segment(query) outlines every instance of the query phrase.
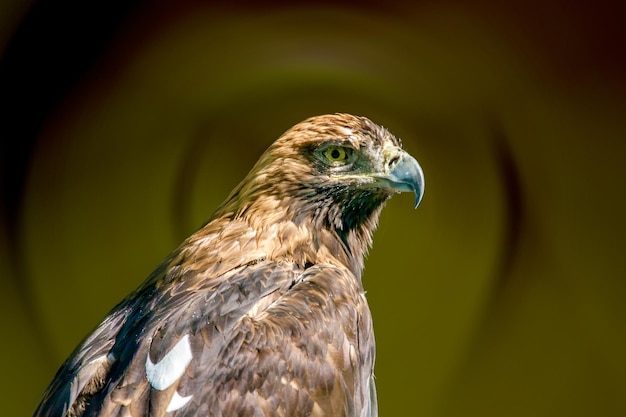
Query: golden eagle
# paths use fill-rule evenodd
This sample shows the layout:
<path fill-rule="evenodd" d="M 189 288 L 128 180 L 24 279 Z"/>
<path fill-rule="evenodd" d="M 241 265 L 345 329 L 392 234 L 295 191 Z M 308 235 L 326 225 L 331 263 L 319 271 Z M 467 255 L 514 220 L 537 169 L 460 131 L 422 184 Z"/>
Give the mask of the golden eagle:
<path fill-rule="evenodd" d="M 202 228 L 183 242 L 136 290 L 115 307 L 62 365 L 35 412 L 35 416 L 203 416 L 220 417 L 319 416 L 376 417 L 377 405 L 373 374 L 375 347 L 372 321 L 361 280 L 364 259 L 385 201 L 397 192 L 415 192 L 417 206 L 423 194 L 423 173 L 417 161 L 402 149 L 401 142 L 386 130 L 366 118 L 345 114 L 312 117 L 292 127 L 269 147 L 242 182 L 231 193 Z"/>

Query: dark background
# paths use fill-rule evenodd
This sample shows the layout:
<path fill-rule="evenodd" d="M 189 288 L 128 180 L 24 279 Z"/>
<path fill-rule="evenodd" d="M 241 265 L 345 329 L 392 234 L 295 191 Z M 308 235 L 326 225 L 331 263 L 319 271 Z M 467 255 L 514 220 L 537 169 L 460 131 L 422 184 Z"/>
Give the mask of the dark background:
<path fill-rule="evenodd" d="M 626 62 L 622 11 L 608 2 L 529 1 L 347 2 L 241 2 L 228 6 L 198 1 L 10 1 L 0 5 L 0 46 L 1 228 L 0 233 L 2 400 L 4 415 L 30 415 L 61 361 L 110 308 L 135 287 L 185 237 L 197 228 L 249 169 L 266 146 L 293 124 L 312 115 L 339 111 L 365 115 L 398 135 L 424 168 L 427 187 L 422 206 L 412 211 L 410 195 L 395 196 L 383 213 L 363 278 L 375 321 L 378 345 L 377 378 L 381 416 L 615 416 L 626 410 L 626 245 L 624 152 L 626 148 Z"/>

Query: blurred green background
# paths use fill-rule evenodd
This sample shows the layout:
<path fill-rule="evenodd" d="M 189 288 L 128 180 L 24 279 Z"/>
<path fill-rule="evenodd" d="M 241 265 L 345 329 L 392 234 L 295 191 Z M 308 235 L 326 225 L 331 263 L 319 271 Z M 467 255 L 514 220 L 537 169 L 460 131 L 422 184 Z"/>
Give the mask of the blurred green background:
<path fill-rule="evenodd" d="M 394 132 L 424 167 L 427 187 L 422 206 L 413 211 L 409 195 L 394 197 L 383 214 L 363 276 L 375 322 L 378 350 L 376 371 L 381 416 L 616 416 L 626 411 L 626 211 L 624 158 L 626 147 L 626 67 L 622 15 L 608 3 L 458 1 L 402 2 L 241 2 L 231 6 L 205 1 L 28 2 L 8 0 L 0 8 L 0 133 L 2 141 L 2 228 L 0 236 L 2 399 L 4 415 L 30 415 L 60 363 L 115 303 L 136 287 L 177 244 L 201 224 L 280 133 L 307 116 L 338 111 L 365 115 Z"/>

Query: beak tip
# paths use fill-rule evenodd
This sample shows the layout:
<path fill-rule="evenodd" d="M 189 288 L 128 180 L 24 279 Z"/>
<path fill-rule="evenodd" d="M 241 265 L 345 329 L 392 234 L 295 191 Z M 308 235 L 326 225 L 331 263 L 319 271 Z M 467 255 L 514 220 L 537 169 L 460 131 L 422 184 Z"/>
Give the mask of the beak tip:
<path fill-rule="evenodd" d="M 421 202 L 423 197 L 424 192 L 423 191 L 423 185 L 422 183 L 422 188 L 418 190 L 415 190 L 415 200 L 414 209 L 417 209 Z"/>
<path fill-rule="evenodd" d="M 414 184 L 415 203 L 414 208 L 417 209 L 421 202 L 424 194 L 424 176 L 423 171 L 421 167 L 417 161 L 413 158 L 412 158 L 414 162 L 415 166 L 415 173 L 413 174 Z"/>

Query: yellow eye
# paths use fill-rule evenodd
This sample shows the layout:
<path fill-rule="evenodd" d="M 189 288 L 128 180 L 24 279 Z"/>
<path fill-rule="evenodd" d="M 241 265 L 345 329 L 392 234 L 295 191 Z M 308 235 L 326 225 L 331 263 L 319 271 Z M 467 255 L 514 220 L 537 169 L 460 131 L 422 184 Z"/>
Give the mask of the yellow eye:
<path fill-rule="evenodd" d="M 323 151 L 323 155 L 331 162 L 341 162 L 345 161 L 349 159 L 351 153 L 351 149 L 346 148 L 338 146 L 331 146 Z"/>

